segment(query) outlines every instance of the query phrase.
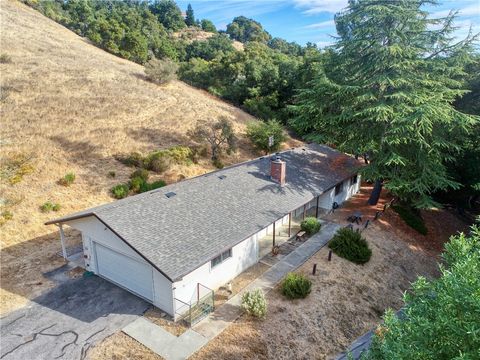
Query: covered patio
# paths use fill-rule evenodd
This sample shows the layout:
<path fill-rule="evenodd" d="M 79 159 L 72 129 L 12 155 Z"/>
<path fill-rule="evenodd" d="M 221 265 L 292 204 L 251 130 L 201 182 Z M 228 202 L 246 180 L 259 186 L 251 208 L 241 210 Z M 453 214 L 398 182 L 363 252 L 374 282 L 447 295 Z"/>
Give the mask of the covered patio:
<path fill-rule="evenodd" d="M 273 249 L 291 240 L 295 239 L 297 235 L 301 230 L 300 223 L 307 217 L 315 217 L 318 219 L 321 214 L 326 210 L 318 207 L 318 197 L 291 212 L 286 216 L 278 220 L 266 229 L 266 235 L 258 239 L 259 251 L 259 258 L 262 258 L 272 253 Z"/>

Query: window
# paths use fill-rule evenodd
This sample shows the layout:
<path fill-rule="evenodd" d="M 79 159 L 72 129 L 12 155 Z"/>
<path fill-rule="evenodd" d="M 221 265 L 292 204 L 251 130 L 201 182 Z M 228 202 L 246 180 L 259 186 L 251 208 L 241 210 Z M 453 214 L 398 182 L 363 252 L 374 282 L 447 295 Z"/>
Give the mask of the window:
<path fill-rule="evenodd" d="M 335 196 L 339 194 L 343 191 L 343 182 L 340 183 L 335 186 Z"/>
<path fill-rule="evenodd" d="M 352 176 L 350 180 L 350 184 L 353 185 L 357 183 L 358 179 L 357 180 L 357 175 L 353 175 L 355 176 Z"/>
<path fill-rule="evenodd" d="M 211 260 L 211 268 L 213 268 L 225 261 L 227 259 L 231 257 L 232 257 L 232 250 L 231 248 Z"/>

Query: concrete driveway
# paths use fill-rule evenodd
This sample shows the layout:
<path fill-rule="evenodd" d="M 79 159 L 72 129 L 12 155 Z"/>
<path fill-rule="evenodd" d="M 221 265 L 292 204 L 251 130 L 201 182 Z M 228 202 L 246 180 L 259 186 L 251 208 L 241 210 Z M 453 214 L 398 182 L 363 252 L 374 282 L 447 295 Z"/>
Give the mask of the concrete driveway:
<path fill-rule="evenodd" d="M 30 359 L 84 359 L 89 348 L 106 337 L 121 329 L 134 320 L 148 308 L 148 303 L 118 287 L 96 276 L 65 281 L 47 293 L 35 299 L 27 306 L 11 313 L 1 319 L 0 342 L 1 346 L 0 359 Z"/>

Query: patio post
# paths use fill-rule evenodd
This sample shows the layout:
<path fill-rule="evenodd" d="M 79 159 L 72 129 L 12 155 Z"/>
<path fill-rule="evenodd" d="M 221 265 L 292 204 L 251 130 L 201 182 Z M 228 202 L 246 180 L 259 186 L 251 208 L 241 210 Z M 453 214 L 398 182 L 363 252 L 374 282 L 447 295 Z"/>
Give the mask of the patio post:
<path fill-rule="evenodd" d="M 275 234 L 276 230 L 275 229 L 275 225 L 276 221 L 274 221 L 273 226 L 273 244 L 272 248 L 275 247 Z"/>
<path fill-rule="evenodd" d="M 65 260 L 68 261 L 66 248 L 65 241 L 65 237 L 63 229 L 63 224 L 59 224 L 58 227 L 59 227 L 60 237 L 62 249 L 62 255 Z"/>
<path fill-rule="evenodd" d="M 319 210 L 318 211 L 319 207 L 319 200 L 320 194 L 318 197 L 317 195 L 316 207 L 316 211 L 315 215 L 317 219 L 318 218 L 318 214 Z"/>
<path fill-rule="evenodd" d="M 304 204 L 303 219 L 304 220 L 305 220 L 306 214 L 306 204 Z"/>
<path fill-rule="evenodd" d="M 291 236 L 291 224 L 292 214 L 290 211 L 289 216 L 289 221 L 288 234 L 289 239 Z"/>

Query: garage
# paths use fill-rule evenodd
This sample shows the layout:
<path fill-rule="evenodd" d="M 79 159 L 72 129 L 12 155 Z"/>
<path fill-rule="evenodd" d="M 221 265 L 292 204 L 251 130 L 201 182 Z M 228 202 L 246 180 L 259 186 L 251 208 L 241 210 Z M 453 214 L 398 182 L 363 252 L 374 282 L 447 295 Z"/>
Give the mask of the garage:
<path fill-rule="evenodd" d="M 141 262 L 126 255 L 113 250 L 94 241 L 94 247 L 97 270 L 98 274 L 122 287 L 126 288 L 149 301 L 153 301 L 153 279 L 152 268 L 149 264 Z"/>

